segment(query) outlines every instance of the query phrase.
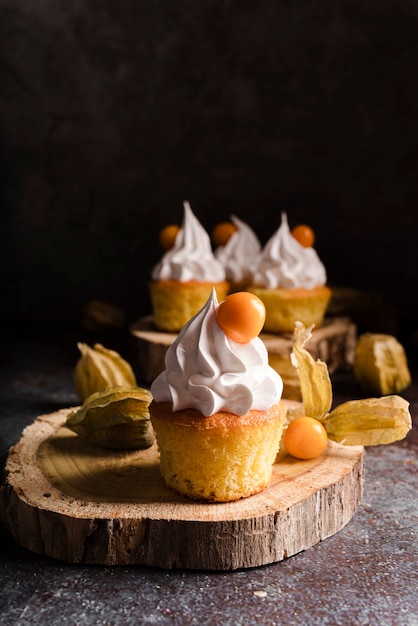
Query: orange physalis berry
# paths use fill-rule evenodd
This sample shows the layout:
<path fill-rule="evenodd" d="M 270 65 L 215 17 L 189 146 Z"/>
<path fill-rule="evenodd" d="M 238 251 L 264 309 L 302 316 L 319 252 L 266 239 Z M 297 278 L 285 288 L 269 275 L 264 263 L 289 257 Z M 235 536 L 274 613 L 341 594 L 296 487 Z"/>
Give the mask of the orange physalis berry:
<path fill-rule="evenodd" d="M 168 250 L 174 246 L 175 240 L 180 228 L 178 225 L 173 224 L 165 226 L 160 232 L 159 235 L 159 243 L 164 249 Z"/>
<path fill-rule="evenodd" d="M 218 324 L 229 338 L 238 343 L 247 343 L 258 335 L 261 331 L 263 327 L 266 313 L 264 303 L 256 296 L 248 292 L 236 292 L 226 297 L 218 306 L 216 312 L 216 319 Z"/>
<path fill-rule="evenodd" d="M 296 458 L 304 460 L 314 459 L 321 454 L 327 448 L 328 436 L 325 428 L 321 422 L 311 417 L 302 416 L 295 418 L 290 422 L 285 431 L 283 437 L 283 443 L 288 453 Z"/>
<path fill-rule="evenodd" d="M 315 240 L 315 236 L 314 232 L 310 226 L 304 224 L 300 224 L 292 229 L 291 233 L 296 240 L 304 247 L 313 247 Z"/>
<path fill-rule="evenodd" d="M 221 222 L 215 226 L 212 232 L 212 240 L 215 246 L 224 246 L 228 241 L 233 234 L 237 231 L 237 227 L 231 222 Z"/>

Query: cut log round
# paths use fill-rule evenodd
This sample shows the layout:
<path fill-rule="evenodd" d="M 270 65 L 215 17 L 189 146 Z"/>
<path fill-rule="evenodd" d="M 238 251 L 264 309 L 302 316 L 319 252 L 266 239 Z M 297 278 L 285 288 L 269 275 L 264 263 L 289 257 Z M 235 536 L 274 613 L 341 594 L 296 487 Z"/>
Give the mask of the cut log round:
<path fill-rule="evenodd" d="M 97 447 L 80 438 L 64 426 L 69 408 L 39 417 L 25 429 L 19 442 L 10 449 L 0 493 L 0 510 L 2 522 L 18 544 L 34 552 L 68 562 L 113 565 L 139 564 L 167 568 L 187 568 L 209 570 L 231 570 L 273 563 L 307 549 L 337 532 L 347 524 L 357 509 L 363 493 L 363 448 L 329 443 L 326 453 L 313 461 L 299 461 L 283 455 L 275 464 L 270 484 L 264 492 L 239 501 L 225 504 L 209 504 L 190 501 L 166 487 L 159 473 L 159 455 L 156 445 L 146 451 L 112 451 Z M 288 403 L 293 410 L 298 410 L 297 403 Z"/>

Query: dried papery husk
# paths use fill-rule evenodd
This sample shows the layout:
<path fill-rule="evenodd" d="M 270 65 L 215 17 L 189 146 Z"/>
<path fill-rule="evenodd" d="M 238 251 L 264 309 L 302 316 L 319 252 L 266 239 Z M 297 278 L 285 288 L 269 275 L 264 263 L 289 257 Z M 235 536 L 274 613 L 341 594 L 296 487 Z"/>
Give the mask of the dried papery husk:
<path fill-rule="evenodd" d="M 295 322 L 294 339 L 294 343 L 291 355 L 291 360 L 293 365 L 297 369 L 300 383 L 302 400 L 305 410 L 306 415 L 321 420 L 327 413 L 330 409 L 332 404 L 332 387 L 329 375 L 327 364 L 319 359 L 315 360 L 309 352 L 304 347 L 307 341 L 311 338 L 313 325 L 307 328 L 299 321 Z"/>
<path fill-rule="evenodd" d="M 79 342 L 77 345 L 80 351 L 81 356 L 76 365 L 74 373 L 74 381 L 76 390 L 81 400 L 84 401 L 92 394 L 110 387 L 119 386 L 131 386 L 133 387 L 137 385 L 136 377 L 129 363 L 120 356 L 118 352 L 104 347 L 101 343 L 94 344 L 93 348 L 84 343 Z"/>
<path fill-rule="evenodd" d="M 353 368 L 354 373 L 359 383 L 364 390 L 378 395 L 389 395 L 398 393 L 409 386 L 411 382 L 411 375 L 408 367 L 407 358 L 403 347 L 394 336 L 386 334 L 366 333 L 359 337 L 356 347 Z"/>
<path fill-rule="evenodd" d="M 391 395 L 382 397 L 349 401 L 340 405 L 328 414 L 322 422 L 327 432 L 329 439 L 347 445 L 373 446 L 387 444 L 403 439 L 412 427 L 412 422 L 409 410 L 409 403 L 403 398 L 397 395 Z"/>
<path fill-rule="evenodd" d="M 330 411 L 332 403 L 332 388 L 327 365 L 319 360 L 315 360 L 306 350 L 304 346 L 311 336 L 312 327 L 306 328 L 299 322 L 295 323 L 295 341 L 291 355 L 292 362 L 297 369 L 299 377 L 303 404 L 305 415 L 315 418 L 322 422 L 327 432 L 329 439 L 347 445 L 354 445 L 371 446 L 389 444 L 403 439 L 412 427 L 412 423 L 408 402 L 398 395 L 391 395 L 350 401 L 342 404 Z"/>
<path fill-rule="evenodd" d="M 87 302 L 83 308 L 82 315 L 82 325 L 84 329 L 89 332 L 102 332 L 111 329 L 118 329 L 123 327 L 126 322 L 126 316 L 119 308 L 109 303 L 94 299 Z"/>
<path fill-rule="evenodd" d="M 65 425 L 80 436 L 99 446 L 114 449 L 147 449 L 153 444 L 155 437 L 150 420 L 149 405 L 152 399 L 151 393 L 146 389 L 138 387 L 127 387 L 119 386 L 109 388 L 92 394 L 79 409 L 70 412 Z"/>

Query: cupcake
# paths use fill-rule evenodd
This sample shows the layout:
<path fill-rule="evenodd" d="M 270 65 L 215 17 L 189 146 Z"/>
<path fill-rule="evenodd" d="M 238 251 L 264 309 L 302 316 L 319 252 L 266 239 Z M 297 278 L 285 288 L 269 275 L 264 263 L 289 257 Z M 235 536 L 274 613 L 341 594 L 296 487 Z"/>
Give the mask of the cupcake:
<path fill-rule="evenodd" d="M 261 245 L 256 235 L 250 226 L 235 216 L 231 216 L 231 222 L 236 229 L 229 238 L 225 245 L 218 246 L 215 251 L 215 256 L 222 264 L 225 270 L 226 278 L 230 284 L 230 291 L 239 291 L 244 289 L 249 283 L 252 271 L 257 262 L 261 249 Z"/>
<path fill-rule="evenodd" d="M 318 327 L 323 323 L 324 316 L 331 296 L 331 291 L 326 284 L 327 277 L 325 268 L 313 246 L 302 246 L 290 231 L 287 219 L 286 213 L 282 213 L 282 221 L 279 228 L 266 244 L 261 253 L 258 264 L 252 274 L 251 283 L 247 290 L 257 295 L 264 302 L 266 309 L 266 319 L 264 331 L 274 333 L 293 332 L 295 321 L 300 321 L 306 326 L 314 325 Z"/>
<path fill-rule="evenodd" d="M 171 332 L 179 331 L 187 321 L 201 309 L 210 295 L 213 288 L 215 288 L 219 298 L 223 299 L 228 293 L 229 285 L 225 277 L 225 271 L 221 263 L 214 257 L 209 236 L 193 213 L 188 202 L 184 202 L 184 216 L 182 225 L 175 239 L 174 246 L 166 252 L 158 264 L 153 268 L 149 287 L 155 325 L 161 330 Z"/>
<path fill-rule="evenodd" d="M 269 366 L 266 348 L 257 335 L 262 326 L 265 310 L 259 299 L 247 293 L 230 294 L 219 306 L 214 289 L 206 304 L 184 327 L 166 353 L 164 370 L 151 385 L 152 400 L 149 409 L 160 452 L 160 467 L 162 476 L 167 485 L 183 495 L 193 499 L 215 502 L 229 502 L 250 496 L 263 490 L 269 483 L 275 458 L 278 452 L 286 417 L 286 408 L 281 399 L 283 385 L 280 375 Z M 234 336 L 234 326 L 245 325 L 248 319 L 249 335 Z M 251 321 L 254 307 L 262 314 L 262 320 L 255 331 Z M 233 323 L 229 326 L 221 315 L 224 310 Z"/>

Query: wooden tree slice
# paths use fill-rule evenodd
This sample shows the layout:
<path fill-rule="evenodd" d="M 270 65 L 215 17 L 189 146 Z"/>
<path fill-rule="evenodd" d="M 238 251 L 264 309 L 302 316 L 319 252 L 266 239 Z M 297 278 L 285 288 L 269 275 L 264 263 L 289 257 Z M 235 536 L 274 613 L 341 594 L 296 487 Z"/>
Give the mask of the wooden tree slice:
<path fill-rule="evenodd" d="M 229 570 L 252 567 L 279 561 L 312 546 L 337 532 L 347 524 L 357 509 L 363 493 L 363 447 L 343 447 L 330 442 L 326 453 L 314 461 L 298 461 L 286 456 L 275 463 L 270 486 L 262 493 L 233 503 L 209 504 L 190 501 L 166 487 L 159 473 L 159 455 L 156 445 L 145 451 L 112 451 L 97 447 L 80 438 L 64 426 L 69 408 L 39 417 L 25 429 L 19 442 L 10 449 L 3 483 L 0 490 L 0 511 L 2 522 L 18 543 L 31 551 L 72 563 L 115 565 L 139 564 L 167 568 L 186 568 L 210 570 Z M 288 403 L 293 410 L 299 410 L 296 404 Z"/>
<path fill-rule="evenodd" d="M 314 328 L 312 337 L 306 345 L 306 349 L 311 353 L 314 358 L 318 358 L 327 363 L 328 370 L 331 374 L 340 369 L 347 368 L 353 364 L 356 339 L 356 326 L 346 317 L 331 317 L 325 319 L 324 324 L 318 328 Z M 135 323 L 131 328 L 131 333 L 135 338 L 138 352 L 137 367 L 140 379 L 147 383 L 151 383 L 164 368 L 164 360 L 167 349 L 176 338 L 178 334 L 159 331 L 154 325 L 152 316 L 147 316 Z M 290 356 L 293 346 L 293 333 L 277 334 L 261 333 L 260 337 L 265 344 L 268 351 L 270 364 L 282 376 L 284 385 L 284 398 L 300 400 L 300 389 L 298 375 L 290 360 Z"/>

